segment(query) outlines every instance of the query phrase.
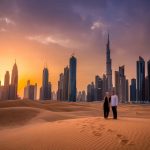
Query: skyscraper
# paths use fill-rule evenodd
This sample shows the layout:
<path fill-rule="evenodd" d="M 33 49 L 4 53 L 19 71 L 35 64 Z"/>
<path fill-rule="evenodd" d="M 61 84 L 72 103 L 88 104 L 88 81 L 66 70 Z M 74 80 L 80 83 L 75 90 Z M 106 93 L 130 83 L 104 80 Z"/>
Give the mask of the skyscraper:
<path fill-rule="evenodd" d="M 147 63 L 147 67 L 148 79 L 148 97 L 150 103 L 150 59 Z"/>
<path fill-rule="evenodd" d="M 102 89 L 103 93 L 102 91 L 103 95 L 103 99 L 106 95 L 107 89 L 107 78 L 105 74 L 103 74 L 103 88 Z"/>
<path fill-rule="evenodd" d="M 47 68 L 45 67 L 43 70 L 42 85 L 41 89 L 40 90 L 40 99 L 45 100 L 50 100 L 51 98 L 51 85 L 49 81 L 49 73 Z"/>
<path fill-rule="evenodd" d="M 140 56 L 139 55 L 139 60 L 137 62 L 137 101 L 140 102 L 144 102 L 145 100 L 145 63 L 144 59 Z"/>
<path fill-rule="evenodd" d="M 115 71 L 115 87 L 116 93 L 118 96 L 120 101 L 123 102 L 127 102 L 128 100 L 128 80 L 126 80 L 126 77 L 124 72 L 125 72 L 124 66 L 120 66 L 119 69 L 119 71 Z"/>
<path fill-rule="evenodd" d="M 119 96 L 119 82 L 120 84 L 119 76 L 119 72 L 117 71 L 115 71 L 115 91 L 118 96 Z"/>
<path fill-rule="evenodd" d="M 6 71 L 4 82 L 4 99 L 8 100 L 9 98 L 9 86 L 10 78 L 9 71 Z"/>
<path fill-rule="evenodd" d="M 79 91 L 77 95 L 77 101 L 84 102 L 86 101 L 86 95 L 85 91 Z"/>
<path fill-rule="evenodd" d="M 136 79 L 131 79 L 130 92 L 130 101 L 135 102 L 136 100 Z"/>
<path fill-rule="evenodd" d="M 73 55 L 70 59 L 69 69 L 70 67 L 69 74 L 69 101 L 71 101 L 75 102 L 76 100 L 76 69 L 77 61 L 75 57 Z"/>
<path fill-rule="evenodd" d="M 12 70 L 11 80 L 11 84 L 9 88 L 10 88 L 9 91 L 10 91 L 9 98 L 10 99 L 17 99 L 18 95 L 17 97 L 18 83 L 18 68 L 16 62 L 15 63 Z"/>
<path fill-rule="evenodd" d="M 64 68 L 64 74 L 63 87 L 63 100 L 66 101 L 68 100 L 68 92 L 69 78 L 69 70 L 68 66 Z"/>
<path fill-rule="evenodd" d="M 149 80 L 148 82 L 148 76 L 146 76 L 145 79 L 145 101 L 149 101 L 149 82 L 148 84 Z"/>
<path fill-rule="evenodd" d="M 6 71 L 4 82 L 4 86 L 9 86 L 10 78 L 9 71 Z"/>
<path fill-rule="evenodd" d="M 125 102 L 128 102 L 129 98 L 129 84 L 128 79 L 126 79 L 125 84 L 126 88 L 125 86 Z"/>
<path fill-rule="evenodd" d="M 111 91 L 112 89 L 112 61 L 110 55 L 110 47 L 109 34 L 108 35 L 108 39 L 106 47 L 106 70 L 107 84 L 107 91 Z"/>
<path fill-rule="evenodd" d="M 64 88 L 63 82 L 64 84 L 64 74 L 62 72 L 59 77 L 58 86 L 57 96 L 57 100 L 58 100 L 62 101 L 63 99 L 63 88 L 64 90 L 63 86 Z"/>
<path fill-rule="evenodd" d="M 27 83 L 27 85 L 24 89 L 24 99 L 35 100 L 36 100 L 37 88 L 37 84 L 33 85 L 30 84 L 30 80 L 28 80 Z"/>
<path fill-rule="evenodd" d="M 86 100 L 86 92 L 84 91 L 82 91 L 81 101 L 85 102 Z"/>
<path fill-rule="evenodd" d="M 124 66 L 120 66 L 119 69 L 119 82 L 120 80 L 119 85 L 119 98 L 121 102 L 125 102 L 126 100 L 126 89 L 125 91 L 126 87 L 126 84 L 125 86 L 126 82 L 126 79 L 124 73 Z"/>
<path fill-rule="evenodd" d="M 103 82 L 101 78 L 97 75 L 96 77 L 95 75 L 95 100 L 98 101 L 102 101 L 103 99 Z"/>
<path fill-rule="evenodd" d="M 95 89 L 93 81 L 91 84 L 88 84 L 87 89 L 87 101 L 90 102 L 95 100 Z"/>

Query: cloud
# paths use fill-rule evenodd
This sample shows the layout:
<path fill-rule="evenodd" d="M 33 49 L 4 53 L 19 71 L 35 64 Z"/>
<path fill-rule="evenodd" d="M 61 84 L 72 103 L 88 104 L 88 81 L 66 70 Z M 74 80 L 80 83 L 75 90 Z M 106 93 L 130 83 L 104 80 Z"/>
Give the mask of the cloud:
<path fill-rule="evenodd" d="M 91 27 L 91 30 L 99 29 L 103 29 L 106 28 L 106 25 L 103 23 L 99 21 L 95 21 L 95 23 L 94 21 Z"/>
<path fill-rule="evenodd" d="M 0 28 L 0 32 L 6 32 L 8 31 L 4 28 Z"/>
<path fill-rule="evenodd" d="M 0 22 L 3 22 L 7 24 L 8 25 L 16 25 L 16 23 L 14 21 L 7 17 L 2 17 L 1 19 L 0 17 Z"/>
<path fill-rule="evenodd" d="M 68 46 L 68 45 L 70 41 L 67 39 L 60 39 L 50 36 L 37 35 L 35 36 L 27 36 L 26 39 L 33 41 L 35 41 L 45 45 L 52 44 L 58 44 L 62 46 Z"/>

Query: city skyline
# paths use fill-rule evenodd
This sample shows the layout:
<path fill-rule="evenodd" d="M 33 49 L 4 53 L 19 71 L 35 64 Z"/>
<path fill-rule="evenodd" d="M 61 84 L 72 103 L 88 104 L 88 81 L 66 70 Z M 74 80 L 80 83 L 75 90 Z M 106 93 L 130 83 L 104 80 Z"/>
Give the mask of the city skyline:
<path fill-rule="evenodd" d="M 13 62 L 16 58 L 19 71 L 19 85 L 18 89 L 19 95 L 23 96 L 23 91 L 27 81 L 30 80 L 32 85 L 36 81 L 39 89 L 42 83 L 41 79 L 44 63 L 47 62 L 49 71 L 50 80 L 52 84 L 52 89 L 56 91 L 60 72 L 63 72 L 64 67 L 68 62 L 68 60 L 74 52 L 79 62 L 77 78 L 77 86 L 79 91 L 85 90 L 88 83 L 94 80 L 94 76 L 98 75 L 102 76 L 106 71 L 105 66 L 105 55 L 107 36 L 107 32 L 110 31 L 111 45 L 111 58 L 113 59 L 112 68 L 113 86 L 114 84 L 114 71 L 118 69 L 119 66 L 126 65 L 126 76 L 129 80 L 136 77 L 136 62 L 138 57 L 142 56 L 146 63 L 149 59 L 150 54 L 149 36 L 149 1 L 143 0 L 145 1 L 136 0 L 138 1 L 116 1 L 112 2 L 108 0 L 105 1 L 101 0 L 88 1 L 84 2 L 80 0 L 77 2 L 70 0 L 59 1 L 47 0 L 38 3 L 34 0 L 33 1 L 17 0 L 10 1 L 0 1 L 0 42 L 1 40 L 0 49 L 1 54 L 0 65 L 0 80 L 4 83 L 4 75 L 7 70 L 11 70 Z M 146 76 L 147 74 L 147 68 L 146 70 Z"/>
<path fill-rule="evenodd" d="M 3 84 L 1 81 L 1 85 L 5 85 L 9 83 L 11 86 L 14 77 L 12 76 L 14 74 L 13 72 L 16 72 L 13 70 L 17 70 L 17 75 L 18 73 L 18 68 L 16 63 L 16 59 L 15 58 L 15 63 L 12 70 L 12 74 L 11 76 L 9 73 L 9 71 L 6 71 L 4 77 L 3 77 L 4 79 Z M 116 70 L 112 70 L 112 76 L 114 76 L 114 78 L 112 78 L 113 86 L 113 88 L 116 88 L 116 82 L 115 84 L 116 76 Z M 40 94 L 41 96 L 40 91 L 40 87 L 43 85 L 41 84 L 42 85 L 37 85 L 38 92 L 36 92 L 37 94 L 37 99 L 41 99 Z M 148 66 L 150 59 L 146 64 L 147 66 L 144 66 L 147 68 L 144 70 L 145 74 L 144 73 L 145 78 L 144 78 L 145 80 L 148 75 L 148 71 L 147 73 Z M 106 63 L 106 71 L 107 69 L 107 53 L 108 47 L 109 39 L 108 37 L 108 40 L 106 44 L 106 61 L 105 59 Z M 53 85 L 50 83 L 52 79 L 50 79 L 49 83 L 52 85 L 50 85 L 51 87 L 51 95 L 53 91 L 56 92 L 57 92 L 58 88 L 58 85 L 55 91 L 53 88 L 52 89 Z M 26 88 L 26 83 L 25 86 L 23 88 L 23 93 L 20 94 L 18 89 L 18 96 L 22 98 L 24 97 L 24 88 Z M 101 74 L 103 75 L 98 75 L 98 77 L 102 78 L 104 74 L 108 79 L 107 75 L 107 71 L 103 73 Z M 82 91 L 86 91 L 88 83 L 87 84 L 84 89 L 78 90 L 78 86 L 77 88 L 77 92 L 80 91 L 78 92 Z M 106 91 L 110 91 L 110 89 L 108 89 L 108 85 L 109 85 L 107 78 L 106 81 L 107 79 L 106 84 Z M 131 82 L 132 78 L 131 79 L 127 79 L 127 83 L 129 81 L 128 85 L 128 89 Z M 48 73 L 49 68 L 47 67 L 47 63 L 45 68 L 44 66 L 43 72 L 45 69 Z M 30 80 L 30 77 L 26 82 L 30 81 L 32 84 L 33 83 L 37 82 L 33 80 L 32 82 Z M 133 76 L 133 79 L 137 77 L 137 69 L 135 65 L 136 74 L 134 78 Z M 43 82 L 42 79 L 44 76 L 45 75 L 41 75 L 41 83 Z M 94 87 L 93 81 L 94 83 L 94 79 L 92 79 L 91 82 L 93 85 Z M 123 66 L 119 66 L 119 68 L 125 67 L 125 65 L 121 65 Z M 17 77 L 17 87 L 18 85 L 18 75 Z M 63 76 L 62 72 L 60 75 L 60 79 L 62 78 L 61 75 L 62 74 Z M 140 55 L 139 58 L 139 59 L 143 59 Z M 49 78 L 49 72 L 48 74 L 48 80 Z M 73 57 L 75 56 L 71 56 L 70 59 Z M 65 70 L 68 66 L 67 67 L 63 69 Z M 130 99 L 129 97 L 131 96 L 128 96 L 129 100 Z M 122 90 L 125 92 L 123 88 Z M 59 81 L 58 79 L 57 83 Z M 104 97 L 104 92 L 103 95 Z M 109 33 L 108 36 L 109 37 Z M 136 62 L 137 64 L 137 61 Z M 96 75 L 95 76 L 96 78 Z"/>

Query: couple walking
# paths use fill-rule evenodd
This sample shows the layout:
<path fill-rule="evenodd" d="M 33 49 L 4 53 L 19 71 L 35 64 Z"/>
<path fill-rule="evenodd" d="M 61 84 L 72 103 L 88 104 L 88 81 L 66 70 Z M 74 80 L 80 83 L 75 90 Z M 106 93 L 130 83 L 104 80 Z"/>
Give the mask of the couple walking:
<path fill-rule="evenodd" d="M 117 110 L 118 100 L 118 96 L 114 93 L 116 92 L 112 91 L 112 95 L 111 96 L 109 92 L 106 92 L 106 95 L 104 99 L 104 105 L 103 103 L 104 113 L 104 118 L 108 118 L 110 110 L 110 106 L 111 104 L 113 114 L 113 118 L 116 119 L 117 119 Z"/>

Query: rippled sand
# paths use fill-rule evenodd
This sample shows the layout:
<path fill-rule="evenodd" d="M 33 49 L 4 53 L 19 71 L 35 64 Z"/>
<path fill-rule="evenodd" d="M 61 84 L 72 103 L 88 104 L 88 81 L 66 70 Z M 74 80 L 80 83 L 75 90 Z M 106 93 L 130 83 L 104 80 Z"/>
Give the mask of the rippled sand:
<path fill-rule="evenodd" d="M 41 102 L 21 101 L 6 101 L 0 102 L 0 149 L 3 150 L 99 150 L 103 149 L 107 150 L 114 150 L 121 149 L 126 150 L 130 149 L 137 150 L 150 150 L 150 105 L 135 105 L 123 104 L 119 106 L 118 111 L 119 116 L 117 121 L 112 119 L 112 112 L 107 120 L 103 119 L 102 104 L 97 102 L 93 103 L 78 103 L 56 102 L 48 102 L 50 101 L 39 103 Z"/>

